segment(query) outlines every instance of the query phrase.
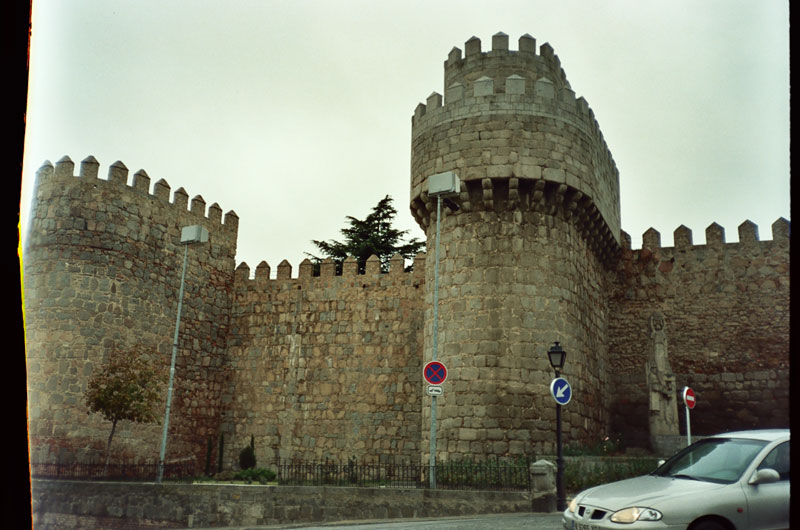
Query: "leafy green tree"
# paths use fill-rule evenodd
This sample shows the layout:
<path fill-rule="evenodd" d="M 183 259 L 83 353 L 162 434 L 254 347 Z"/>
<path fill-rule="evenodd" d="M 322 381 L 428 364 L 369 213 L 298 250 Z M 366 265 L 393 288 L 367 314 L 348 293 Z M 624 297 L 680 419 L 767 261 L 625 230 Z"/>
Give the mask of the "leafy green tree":
<path fill-rule="evenodd" d="M 424 251 L 425 243 L 414 237 L 404 244 L 401 240 L 409 231 L 402 231 L 392 227 L 392 223 L 397 213 L 392 204 L 393 199 L 388 195 L 379 201 L 370 214 L 363 220 L 350 216 L 345 217 L 349 226 L 341 230 L 344 241 L 331 240 L 327 241 L 312 240 L 324 257 L 334 259 L 340 272 L 342 263 L 347 257 L 352 256 L 357 260 L 360 274 L 364 272 L 367 259 L 373 255 L 378 256 L 383 272 L 388 271 L 390 258 L 396 254 L 402 255 L 406 259 L 411 259 L 419 252 Z M 321 263 L 321 258 L 309 253 L 305 253 L 317 264 Z"/>
<path fill-rule="evenodd" d="M 159 423 L 156 407 L 162 401 L 161 387 L 166 379 L 163 371 L 157 370 L 141 350 L 127 351 L 114 350 L 108 357 L 100 369 L 95 371 L 88 383 L 84 397 L 90 413 L 98 413 L 113 424 L 107 442 L 104 475 L 107 470 L 110 458 L 110 447 L 118 421 L 132 421 L 138 423 Z"/>

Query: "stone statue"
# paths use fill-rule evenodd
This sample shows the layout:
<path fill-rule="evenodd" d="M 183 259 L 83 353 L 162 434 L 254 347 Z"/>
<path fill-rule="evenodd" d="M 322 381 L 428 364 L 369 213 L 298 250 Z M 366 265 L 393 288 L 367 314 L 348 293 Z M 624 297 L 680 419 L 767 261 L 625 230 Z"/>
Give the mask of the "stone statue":
<path fill-rule="evenodd" d="M 649 394 L 649 423 L 651 439 L 664 435 L 679 435 L 676 380 L 669 363 L 665 320 L 663 314 L 656 312 L 650 316 L 650 330 L 649 353 L 646 365 L 646 377 Z"/>

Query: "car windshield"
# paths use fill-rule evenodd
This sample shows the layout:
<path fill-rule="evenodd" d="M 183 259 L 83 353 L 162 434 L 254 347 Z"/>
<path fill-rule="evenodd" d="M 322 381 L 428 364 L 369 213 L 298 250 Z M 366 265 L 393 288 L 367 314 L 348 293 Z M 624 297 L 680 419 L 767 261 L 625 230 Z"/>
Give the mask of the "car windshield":
<path fill-rule="evenodd" d="M 684 479 L 705 481 L 725 484 L 734 482 L 739 479 L 742 474 L 758 453 L 768 442 L 760 440 L 729 438 L 709 438 L 700 441 L 688 447 L 674 456 L 653 472 L 654 475 Z"/>

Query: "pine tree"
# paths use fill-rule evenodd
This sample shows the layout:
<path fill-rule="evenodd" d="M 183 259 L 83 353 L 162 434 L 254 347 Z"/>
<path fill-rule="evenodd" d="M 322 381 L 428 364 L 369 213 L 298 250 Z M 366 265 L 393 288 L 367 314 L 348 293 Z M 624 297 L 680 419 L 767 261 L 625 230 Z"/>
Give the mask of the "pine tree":
<path fill-rule="evenodd" d="M 334 240 L 326 241 L 311 240 L 326 258 L 331 258 L 336 263 L 337 271 L 341 271 L 342 262 L 351 255 L 356 259 L 360 273 L 364 272 L 367 259 L 373 255 L 379 257 L 382 272 L 388 271 L 390 258 L 396 254 L 402 255 L 406 259 L 411 259 L 419 252 L 424 251 L 425 243 L 414 238 L 403 244 L 401 240 L 409 231 L 402 231 L 392 227 L 392 223 L 397 213 L 392 204 L 393 199 L 387 195 L 373 208 L 371 213 L 363 220 L 350 216 L 345 217 L 349 226 L 340 230 L 345 238 L 343 242 Z M 305 253 L 317 264 L 321 263 L 321 258 L 309 253 Z"/>

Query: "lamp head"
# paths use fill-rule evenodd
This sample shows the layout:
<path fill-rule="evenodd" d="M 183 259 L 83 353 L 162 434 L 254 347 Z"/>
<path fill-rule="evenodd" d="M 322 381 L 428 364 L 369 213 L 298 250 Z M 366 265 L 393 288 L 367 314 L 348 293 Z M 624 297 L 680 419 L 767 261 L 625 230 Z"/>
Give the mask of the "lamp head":
<path fill-rule="evenodd" d="M 181 236 L 181 243 L 187 244 L 190 243 L 203 243 L 208 241 L 209 233 L 207 229 L 200 225 L 195 225 L 191 226 L 182 227 Z"/>
<path fill-rule="evenodd" d="M 559 370 L 564 366 L 566 355 L 566 351 L 564 351 L 559 342 L 555 341 L 548 351 L 549 362 L 554 369 Z"/>

